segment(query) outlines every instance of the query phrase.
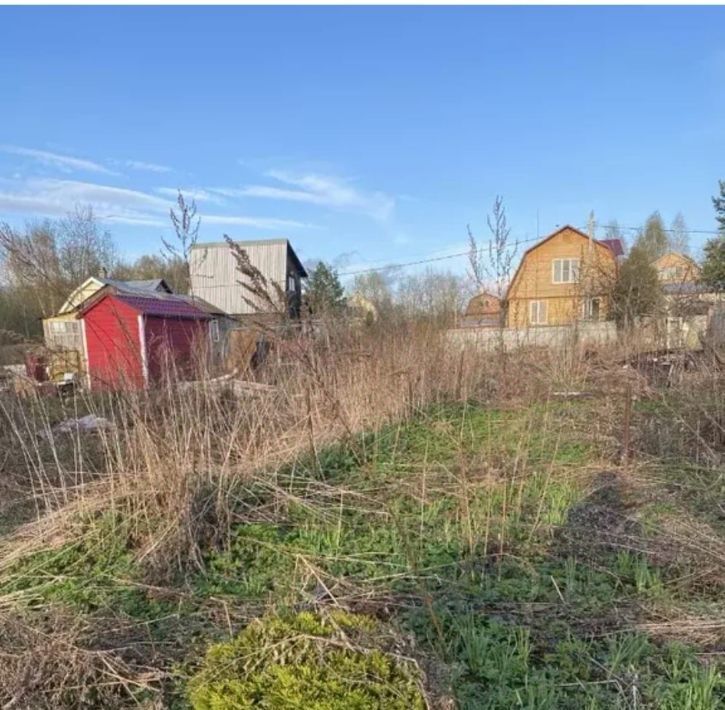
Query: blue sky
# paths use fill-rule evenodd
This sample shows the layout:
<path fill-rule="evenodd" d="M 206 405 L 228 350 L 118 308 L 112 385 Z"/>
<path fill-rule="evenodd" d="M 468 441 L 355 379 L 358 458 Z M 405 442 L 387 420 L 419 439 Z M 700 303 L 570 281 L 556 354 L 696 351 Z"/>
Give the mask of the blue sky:
<path fill-rule="evenodd" d="M 177 187 L 197 196 L 203 239 L 289 237 L 303 258 L 338 259 L 350 269 L 455 252 L 465 247 L 466 223 L 485 238 L 485 216 L 496 193 L 504 196 L 514 237 L 530 239 L 545 234 L 564 222 L 583 226 L 591 209 L 601 224 L 615 217 L 624 226 L 637 226 L 656 208 L 668 222 L 679 209 L 692 229 L 715 229 L 710 197 L 725 172 L 725 8 L 25 8 L 0 8 L 3 41 L 0 45 L 0 219 L 20 224 L 28 218 L 60 215 L 78 203 L 92 203 L 127 256 L 157 250 L 168 225 L 168 210 Z M 464 268 L 464 259 L 439 263 L 439 267 Z M 695 253 L 706 236 L 692 235 Z"/>

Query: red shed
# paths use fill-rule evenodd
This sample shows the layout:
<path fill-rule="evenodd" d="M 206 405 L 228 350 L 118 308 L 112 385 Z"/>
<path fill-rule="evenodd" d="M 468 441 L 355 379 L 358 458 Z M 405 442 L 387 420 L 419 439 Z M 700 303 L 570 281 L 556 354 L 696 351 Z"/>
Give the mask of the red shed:
<path fill-rule="evenodd" d="M 86 360 L 88 364 L 89 386 L 93 389 L 141 388 L 159 379 L 167 363 L 171 363 L 183 374 L 190 374 L 195 346 L 207 346 L 209 335 L 208 321 L 214 317 L 188 297 L 163 293 L 144 295 L 135 295 L 104 289 L 80 309 L 78 316 L 81 320 Z"/>

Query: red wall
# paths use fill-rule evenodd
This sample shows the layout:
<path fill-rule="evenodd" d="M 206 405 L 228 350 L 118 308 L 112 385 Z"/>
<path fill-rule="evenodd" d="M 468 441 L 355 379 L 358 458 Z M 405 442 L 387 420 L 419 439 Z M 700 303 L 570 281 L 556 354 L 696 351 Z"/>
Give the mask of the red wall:
<path fill-rule="evenodd" d="M 144 384 L 137 311 L 112 296 L 108 296 L 90 308 L 83 317 L 84 322 L 88 357 L 88 367 L 92 389 L 141 388 Z"/>
<path fill-rule="evenodd" d="M 181 319 L 146 316 L 145 327 L 149 376 L 151 382 L 159 379 L 168 367 L 172 367 L 174 373 L 184 378 L 193 376 L 194 365 L 201 349 L 208 344 L 208 322 L 204 320 Z"/>

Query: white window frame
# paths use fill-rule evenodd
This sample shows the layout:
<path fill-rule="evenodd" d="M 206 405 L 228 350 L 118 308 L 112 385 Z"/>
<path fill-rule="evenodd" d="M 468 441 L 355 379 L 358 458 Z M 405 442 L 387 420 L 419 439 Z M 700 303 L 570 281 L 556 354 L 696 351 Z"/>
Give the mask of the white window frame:
<path fill-rule="evenodd" d="M 552 260 L 552 283 L 557 284 L 564 284 L 579 283 L 580 258 L 560 258 Z M 565 266 L 568 276 L 566 279 L 564 278 Z M 557 279 L 557 266 L 559 266 L 559 279 Z"/>
<path fill-rule="evenodd" d="M 530 325 L 545 325 L 548 321 L 548 303 L 544 300 L 533 300 L 529 302 L 529 321 Z M 543 310 L 543 316 L 541 315 Z"/>
<path fill-rule="evenodd" d="M 287 281 L 287 289 L 288 293 L 296 293 L 297 289 L 297 280 L 294 274 L 288 274 Z"/>
<path fill-rule="evenodd" d="M 584 320 L 594 320 L 593 313 L 593 305 L 594 301 L 598 301 L 598 312 L 596 320 L 598 321 L 601 319 L 602 309 L 602 299 L 599 297 L 586 297 L 582 303 L 582 316 Z"/>

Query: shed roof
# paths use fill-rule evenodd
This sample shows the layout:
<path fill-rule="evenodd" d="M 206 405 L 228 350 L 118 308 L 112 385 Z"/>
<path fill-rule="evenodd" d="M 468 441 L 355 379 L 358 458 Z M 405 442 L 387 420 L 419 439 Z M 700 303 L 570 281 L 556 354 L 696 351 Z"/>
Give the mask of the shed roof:
<path fill-rule="evenodd" d="M 662 284 L 662 290 L 667 295 L 690 295 L 705 294 L 713 292 L 715 290 L 706 284 L 698 282 L 688 281 L 681 281 L 683 282 L 667 283 Z"/>
<path fill-rule="evenodd" d="M 84 314 L 102 300 L 108 297 L 113 297 L 142 314 L 158 317 L 179 318 L 204 320 L 213 318 L 216 312 L 215 308 L 204 302 L 195 303 L 191 297 L 173 294 L 163 293 L 134 294 L 126 292 L 112 290 L 113 287 L 104 287 L 96 296 L 89 299 L 79 308 L 79 315 Z"/>
<path fill-rule="evenodd" d="M 103 278 L 99 279 L 104 285 L 110 285 L 122 290 L 150 292 L 165 292 L 171 294 L 172 290 L 168 285 L 163 278 L 140 280 L 121 280 Z"/>
<path fill-rule="evenodd" d="M 98 291 L 106 286 L 112 286 L 118 290 L 133 292 L 161 292 L 172 293 L 171 289 L 163 278 L 142 280 L 118 280 L 92 276 L 87 279 L 73 290 L 59 310 L 57 314 L 64 314 L 82 306 L 84 302 L 96 293 L 83 297 L 89 287 L 95 285 Z"/>

